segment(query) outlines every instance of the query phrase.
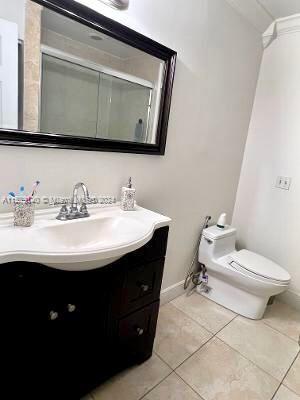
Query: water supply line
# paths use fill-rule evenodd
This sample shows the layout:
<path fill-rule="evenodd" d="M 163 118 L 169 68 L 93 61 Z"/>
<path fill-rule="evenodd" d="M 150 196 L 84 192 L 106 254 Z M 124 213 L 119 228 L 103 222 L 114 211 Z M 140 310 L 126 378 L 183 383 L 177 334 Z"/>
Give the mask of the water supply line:
<path fill-rule="evenodd" d="M 198 251 L 204 229 L 208 227 L 211 216 L 206 216 L 203 224 L 201 228 L 199 237 L 196 250 L 194 254 L 192 262 L 187 273 L 186 278 L 184 284 L 184 290 L 185 290 L 190 286 L 191 282 L 196 286 L 200 285 L 202 283 L 200 277 L 201 272 L 206 272 L 206 268 L 205 268 L 204 264 L 200 264 L 200 271 L 196 271 L 194 265 L 198 255 Z"/>

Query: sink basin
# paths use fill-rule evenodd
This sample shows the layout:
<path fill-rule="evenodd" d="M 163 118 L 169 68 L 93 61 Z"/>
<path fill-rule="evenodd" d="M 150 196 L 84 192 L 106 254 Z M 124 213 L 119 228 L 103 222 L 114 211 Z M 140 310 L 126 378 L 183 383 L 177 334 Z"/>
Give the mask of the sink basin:
<path fill-rule="evenodd" d="M 102 207 L 97 206 L 89 209 L 91 216 L 88 218 L 62 222 L 55 219 L 58 210 L 36 212 L 35 224 L 30 228 L 12 227 L 12 215 L 4 215 L 0 217 L 0 264 L 15 261 L 28 261 L 41 263 L 54 268 L 73 271 L 94 269 L 108 264 L 120 258 L 124 255 L 141 247 L 151 239 L 155 230 L 160 227 L 169 225 L 171 220 L 169 218 L 137 206 L 136 211 L 124 212 L 118 206 Z"/>
<path fill-rule="evenodd" d="M 135 240 L 138 237 L 144 236 L 145 232 L 145 226 L 141 221 L 131 218 L 131 219 L 119 216 L 109 216 L 107 217 L 101 217 L 93 219 L 86 218 L 86 219 L 77 220 L 75 224 L 69 223 L 56 224 L 43 229 L 43 240 L 47 243 L 52 243 L 56 246 L 56 251 L 60 250 L 67 251 L 77 251 L 80 249 L 92 250 L 100 246 L 104 249 L 113 246 L 119 246 L 125 244 L 129 241 Z"/>

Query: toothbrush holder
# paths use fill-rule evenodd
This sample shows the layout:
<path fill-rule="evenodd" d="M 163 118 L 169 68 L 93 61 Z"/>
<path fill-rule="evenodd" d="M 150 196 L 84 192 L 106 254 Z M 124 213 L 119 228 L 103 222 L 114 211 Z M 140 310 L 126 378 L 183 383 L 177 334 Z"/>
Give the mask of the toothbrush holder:
<path fill-rule="evenodd" d="M 26 227 L 30 227 L 33 225 L 34 221 L 34 203 L 32 200 L 30 201 L 23 199 L 16 199 L 14 203 L 14 226 Z"/>

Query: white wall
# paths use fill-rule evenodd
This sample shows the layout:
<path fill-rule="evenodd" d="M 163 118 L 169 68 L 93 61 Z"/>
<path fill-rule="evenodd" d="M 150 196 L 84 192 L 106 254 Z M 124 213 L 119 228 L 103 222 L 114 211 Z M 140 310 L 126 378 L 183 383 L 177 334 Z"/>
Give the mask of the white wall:
<path fill-rule="evenodd" d="M 19 32 L 19 39 L 23 40 L 24 38 L 25 24 L 25 4 L 26 0 L 0 0 L 0 18 L 5 19 L 11 22 L 17 23 L 18 24 Z"/>
<path fill-rule="evenodd" d="M 300 255 L 299 251 L 300 239 L 300 102 L 300 35 L 299 31 L 300 23 L 300 18 L 293 22 L 283 21 L 277 25 L 277 37 L 264 52 L 262 64 L 245 153 L 233 219 L 233 223 L 238 229 L 239 244 L 268 257 L 281 265 L 289 271 L 292 277 L 291 291 L 284 295 L 284 299 L 294 305 L 300 307 Z M 292 183 L 290 191 L 282 190 L 275 188 L 276 176 L 292 176 Z M 281 25 L 290 30 L 295 27 L 298 32 L 281 32 Z"/>
<path fill-rule="evenodd" d="M 261 46 L 260 35 L 231 8 L 225 0 L 189 0 L 188 8 L 183 0 L 132 0 L 129 11 L 119 12 L 102 5 L 96 0 L 82 2 L 178 51 L 178 60 L 169 127 L 166 153 L 164 157 L 155 156 L 47 149 L 0 147 L 0 195 L 15 190 L 19 184 L 31 185 L 36 178 L 41 180 L 41 194 L 60 194 L 69 195 L 75 182 L 82 180 L 93 193 L 117 195 L 121 187 L 131 174 L 135 183 L 139 204 L 170 216 L 173 220 L 171 229 L 164 282 L 165 288 L 183 280 L 187 269 L 191 261 L 200 226 L 205 215 L 210 214 L 216 218 L 223 210 L 231 216 L 233 208 L 261 57 Z"/>

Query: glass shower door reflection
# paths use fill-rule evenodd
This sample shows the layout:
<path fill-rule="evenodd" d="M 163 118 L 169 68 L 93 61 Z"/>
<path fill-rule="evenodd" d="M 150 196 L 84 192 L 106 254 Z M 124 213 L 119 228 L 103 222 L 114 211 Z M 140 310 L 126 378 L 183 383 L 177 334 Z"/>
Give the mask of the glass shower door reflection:
<path fill-rule="evenodd" d="M 99 112 L 100 122 L 98 125 L 97 137 L 118 140 L 143 143 L 147 142 L 147 137 L 149 130 L 151 106 L 152 89 L 139 84 L 115 77 L 107 74 L 101 73 L 99 99 Z"/>
<path fill-rule="evenodd" d="M 100 77 L 99 72 L 87 68 L 52 56 L 43 55 L 42 62 L 41 114 L 40 123 L 41 132 L 59 133 L 90 137 L 97 137 L 98 112 L 99 81 Z"/>
<path fill-rule="evenodd" d="M 40 128 L 41 132 L 58 133 L 88 137 L 143 143 L 151 143 L 151 138 L 147 137 L 152 130 L 153 118 L 151 111 L 152 94 L 153 88 L 130 81 L 68 61 L 52 56 L 44 54 L 42 60 L 41 116 L 40 121 Z"/>

